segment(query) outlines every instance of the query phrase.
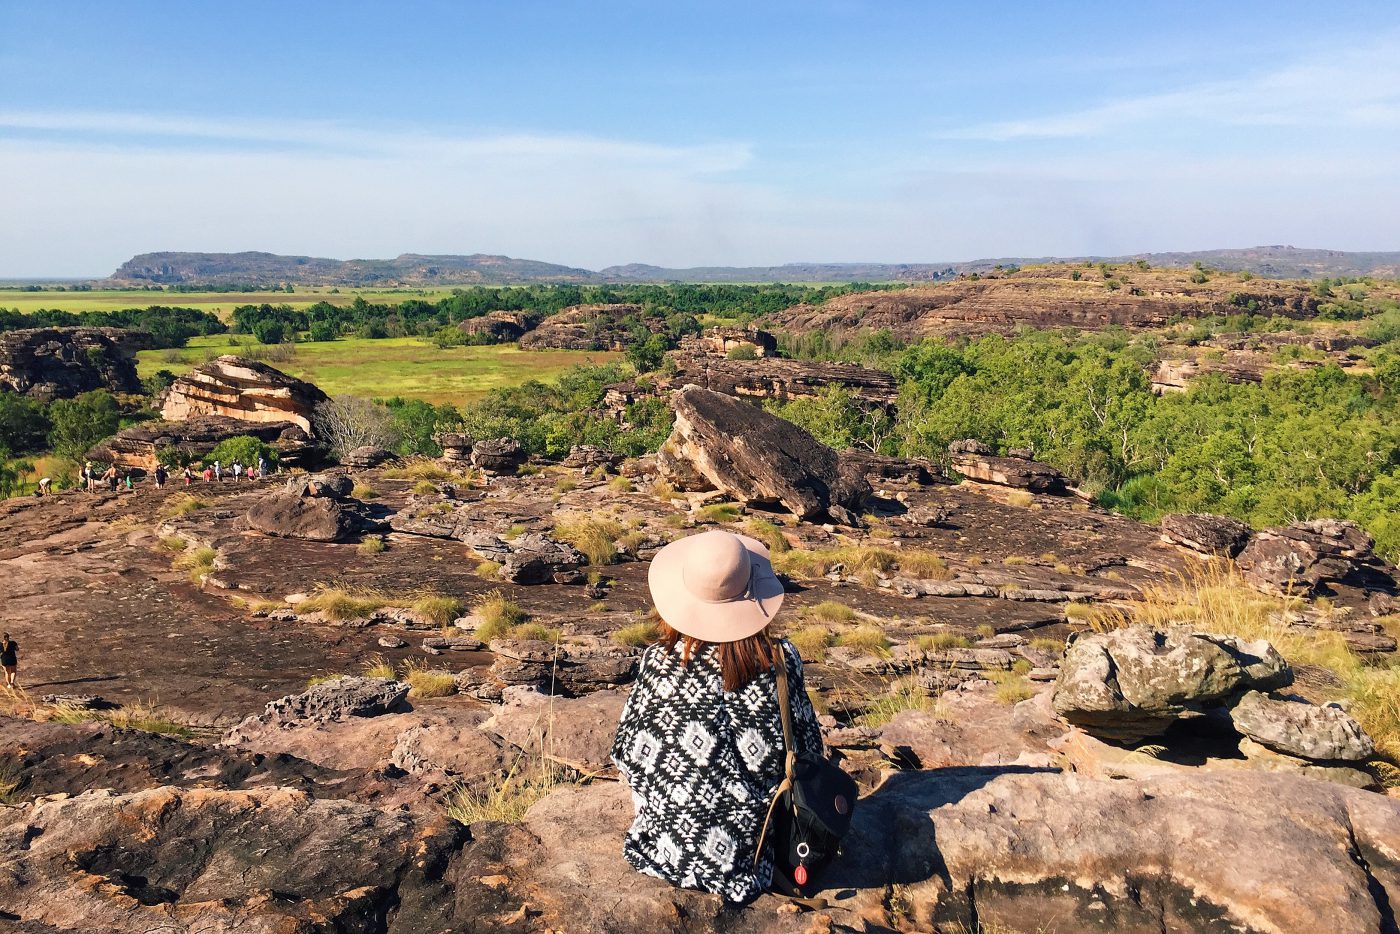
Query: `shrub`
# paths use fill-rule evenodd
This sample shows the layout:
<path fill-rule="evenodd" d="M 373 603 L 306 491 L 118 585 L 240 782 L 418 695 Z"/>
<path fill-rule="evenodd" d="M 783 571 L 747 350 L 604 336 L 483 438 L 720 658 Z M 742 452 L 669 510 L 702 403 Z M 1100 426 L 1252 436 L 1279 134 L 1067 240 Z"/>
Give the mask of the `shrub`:
<path fill-rule="evenodd" d="M 620 645 L 638 647 L 648 645 L 655 641 L 659 634 L 658 625 L 653 621 L 648 620 L 632 624 L 621 628 L 612 633 L 611 639 Z"/>
<path fill-rule="evenodd" d="M 368 555 L 380 553 L 386 550 L 386 543 L 382 537 L 374 536 L 363 539 L 357 546 L 357 551 L 361 554 Z"/>
<path fill-rule="evenodd" d="M 275 464 L 278 459 L 277 451 L 254 436 L 242 435 L 225 439 L 201 459 L 203 464 L 208 465 L 218 461 L 226 467 L 234 463 L 256 466 L 259 457 L 263 458 L 270 464 Z"/>
<path fill-rule="evenodd" d="M 623 532 L 621 524 L 609 519 L 597 519 L 579 515 L 564 518 L 557 522 L 552 534 L 558 539 L 570 543 L 587 557 L 591 565 L 602 566 L 612 564 L 617 557 L 616 542 Z"/>

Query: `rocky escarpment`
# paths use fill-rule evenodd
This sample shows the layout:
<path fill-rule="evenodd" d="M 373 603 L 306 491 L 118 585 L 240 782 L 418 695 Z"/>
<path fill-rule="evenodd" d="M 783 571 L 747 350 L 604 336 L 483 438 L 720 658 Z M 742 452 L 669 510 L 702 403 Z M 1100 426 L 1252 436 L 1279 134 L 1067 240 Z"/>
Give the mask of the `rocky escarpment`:
<path fill-rule="evenodd" d="M 619 303 L 570 306 L 546 318 L 536 328 L 520 338 L 520 348 L 533 350 L 552 349 L 595 351 L 622 351 L 632 340 L 631 332 L 623 319 L 632 318 L 640 320 L 643 326 L 656 333 L 664 328 L 664 321 L 655 316 L 646 316 L 640 304 Z"/>
<path fill-rule="evenodd" d="M 465 320 L 458 325 L 458 329 L 464 334 L 482 339 L 490 343 L 501 343 L 519 340 L 524 335 L 538 326 L 543 317 L 539 313 L 527 311 L 493 311 L 482 316 Z"/>
<path fill-rule="evenodd" d="M 73 397 L 88 391 L 103 389 L 115 392 L 134 393 L 141 391 L 133 354 L 150 346 L 150 337 L 143 332 L 114 328 L 67 328 L 54 327 L 0 332 L 0 391 L 15 392 L 45 401 Z"/>
<path fill-rule="evenodd" d="M 1236 313 L 1251 302 L 1263 314 L 1300 318 L 1315 315 L 1318 300 L 1305 285 L 1265 280 L 1194 283 L 1177 271 L 1124 268 L 1114 272 L 1116 289 L 1108 288 L 1098 270 L 1050 266 L 897 291 L 861 293 L 835 297 L 820 305 L 799 305 L 766 317 L 765 327 L 794 335 L 824 330 L 887 329 L 905 340 L 931 336 L 1010 334 L 1022 327 L 1099 329 L 1111 326 L 1142 328 L 1161 327 L 1173 318 Z"/>
<path fill-rule="evenodd" d="M 178 452 L 180 461 L 195 462 L 209 454 L 221 441 L 238 436 L 252 436 L 275 448 L 283 466 L 299 466 L 313 460 L 318 450 L 303 427 L 290 421 L 250 422 L 224 416 L 198 416 L 185 421 L 148 423 L 121 430 L 116 435 L 92 448 L 86 455 L 89 460 L 147 471 L 153 470 L 159 462 L 161 453 L 167 451 Z"/>
<path fill-rule="evenodd" d="M 846 390 L 859 400 L 871 406 L 892 407 L 898 394 L 897 380 L 888 373 L 856 364 L 801 361 L 767 356 L 757 359 L 732 359 L 722 357 L 673 353 L 677 372 L 664 383 L 676 387 L 692 384 L 734 396 L 785 401 L 819 396 L 827 388 L 836 387 Z"/>
<path fill-rule="evenodd" d="M 328 399 L 314 384 L 294 378 L 265 364 L 232 355 L 225 355 L 198 367 L 177 379 L 168 389 L 161 407 L 161 415 L 169 421 L 181 421 L 199 416 L 216 415 L 254 423 L 289 422 L 309 433 L 313 431 L 312 420 L 315 407 Z"/>

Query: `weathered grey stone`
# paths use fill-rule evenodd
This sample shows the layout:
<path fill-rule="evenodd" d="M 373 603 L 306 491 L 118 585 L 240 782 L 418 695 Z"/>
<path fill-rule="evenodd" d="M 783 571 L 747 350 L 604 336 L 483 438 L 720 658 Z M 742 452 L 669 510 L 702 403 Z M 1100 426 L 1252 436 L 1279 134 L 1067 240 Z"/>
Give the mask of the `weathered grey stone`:
<path fill-rule="evenodd" d="M 1234 728 L 1247 737 L 1277 752 L 1312 760 L 1336 760 L 1359 761 L 1369 758 L 1375 751 L 1374 743 L 1357 721 L 1340 708 L 1297 701 L 1277 700 L 1257 691 L 1250 691 L 1228 710 Z"/>
<path fill-rule="evenodd" d="M 1292 684 L 1293 671 L 1272 646 L 1263 641 L 1248 643 L 1232 637 L 1193 632 L 1188 629 L 1155 629 L 1141 625 L 1107 632 L 1077 635 L 1068 645 L 1054 689 L 1054 710 L 1069 721 L 1100 737 L 1133 740 L 1159 734 L 1183 713 L 1221 704 L 1227 697 L 1249 689 L 1268 690 Z"/>
<path fill-rule="evenodd" d="M 1164 541 L 1181 546 L 1203 555 L 1221 555 L 1233 559 L 1247 544 L 1252 534 L 1251 528 L 1245 523 L 1230 517 L 1210 514 L 1168 514 L 1161 518 L 1162 537 Z"/>

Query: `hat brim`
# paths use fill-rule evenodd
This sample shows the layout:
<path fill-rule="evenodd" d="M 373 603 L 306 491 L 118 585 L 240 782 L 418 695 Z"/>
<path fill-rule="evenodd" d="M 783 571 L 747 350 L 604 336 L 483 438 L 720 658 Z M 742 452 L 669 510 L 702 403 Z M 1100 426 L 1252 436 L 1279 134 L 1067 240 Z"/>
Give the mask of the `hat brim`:
<path fill-rule="evenodd" d="M 785 588 L 773 570 L 768 550 L 761 542 L 747 536 L 736 535 L 749 553 L 753 575 L 749 592 L 729 601 L 709 602 L 696 597 L 684 586 L 683 571 L 685 562 L 699 536 L 693 535 L 668 544 L 653 557 L 648 574 L 649 587 L 657 612 L 669 626 L 682 634 L 705 642 L 720 643 L 739 641 L 759 633 L 773 621 L 785 598 Z"/>

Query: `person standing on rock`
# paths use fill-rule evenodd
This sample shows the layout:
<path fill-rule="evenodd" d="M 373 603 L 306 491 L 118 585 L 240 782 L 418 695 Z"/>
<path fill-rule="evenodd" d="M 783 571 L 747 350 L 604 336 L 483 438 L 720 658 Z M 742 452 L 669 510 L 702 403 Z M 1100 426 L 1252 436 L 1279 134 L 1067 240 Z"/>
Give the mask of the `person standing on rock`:
<path fill-rule="evenodd" d="M 222 483 L 223 475 L 222 466 L 219 460 L 215 460 L 213 464 L 213 472 L 215 480 Z"/>
<path fill-rule="evenodd" d="M 267 475 L 267 463 L 265 457 L 260 455 L 257 462 L 257 475 L 259 479 L 265 479 Z"/>
<path fill-rule="evenodd" d="M 5 632 L 0 640 L 0 666 L 4 669 L 6 687 L 13 689 L 18 687 L 17 675 L 18 657 L 18 646 L 9 633 Z"/>
<path fill-rule="evenodd" d="M 611 756 L 632 792 L 637 815 L 624 841 L 624 855 L 634 868 L 677 885 L 718 894 L 733 903 L 746 903 L 772 885 L 774 865 L 771 841 L 761 844 L 771 801 L 784 776 L 787 754 L 774 669 L 779 660 L 786 666 L 796 752 L 821 755 L 823 738 L 804 686 L 800 655 L 788 640 L 771 636 L 770 626 L 784 599 L 784 587 L 773 571 L 767 548 L 752 538 L 713 530 L 673 542 L 656 554 L 649 571 L 649 586 L 661 623 L 659 640 L 643 653 L 636 683 L 624 707 Z"/>

